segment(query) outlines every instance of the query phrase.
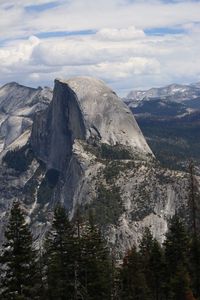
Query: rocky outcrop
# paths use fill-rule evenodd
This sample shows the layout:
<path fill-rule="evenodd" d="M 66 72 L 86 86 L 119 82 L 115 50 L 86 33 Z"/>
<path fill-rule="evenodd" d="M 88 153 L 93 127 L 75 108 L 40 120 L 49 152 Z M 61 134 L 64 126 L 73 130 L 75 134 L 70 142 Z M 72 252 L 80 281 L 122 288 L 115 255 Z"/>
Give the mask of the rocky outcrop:
<path fill-rule="evenodd" d="M 48 106 L 52 98 L 52 90 L 49 88 L 40 88 L 36 89 L 23 86 L 13 82 L 0 87 L 0 243 L 1 245 L 3 234 L 3 229 L 8 217 L 9 210 L 14 200 L 20 199 L 24 202 L 24 188 L 39 166 L 38 162 L 30 155 L 29 143 L 33 121 L 37 113 L 46 109 Z M 32 208 L 28 204 L 27 209 L 27 218 L 28 216 L 28 210 Z M 32 199 L 30 203 L 34 203 L 34 199 Z"/>
<path fill-rule="evenodd" d="M 3 150 L 13 149 L 17 147 L 20 147 L 26 144 L 30 135 L 33 119 L 36 113 L 45 109 L 48 105 L 52 97 L 52 93 L 51 89 L 47 88 L 40 88 L 36 89 L 23 86 L 13 82 L 8 84 L 7 84 L 0 88 L 0 153 L 5 151 Z"/>
<path fill-rule="evenodd" d="M 27 219 L 37 240 L 41 239 L 51 224 L 54 206 L 56 202 L 61 201 L 68 210 L 70 216 L 72 219 L 78 206 L 83 215 L 87 215 L 89 210 L 93 210 L 97 221 L 101 226 L 111 247 L 114 246 L 119 256 L 134 243 L 138 242 L 144 226 L 149 226 L 156 237 L 162 242 L 167 228 L 167 220 L 178 210 L 188 222 L 188 174 L 163 169 L 156 161 L 141 132 L 131 112 L 112 90 L 99 80 L 86 77 L 79 77 L 65 81 L 56 79 L 52 101 L 47 108 L 35 113 L 30 140 L 14 152 L 4 154 L 0 172 L 1 193 L 0 208 L 0 224 L 5 225 L 10 205 L 14 199 L 20 199 L 23 204 Z M 26 131 L 17 138 L 22 138 Z M 16 165 L 16 160 L 22 164 Z"/>
<path fill-rule="evenodd" d="M 190 209 L 188 203 L 189 176 L 183 172 L 172 171 L 167 169 L 163 169 L 156 161 L 149 158 L 129 160 L 125 159 L 118 160 L 106 159 L 100 158 L 94 154 L 93 148 L 88 148 L 86 143 L 82 141 L 76 141 L 73 150 L 73 157 L 64 177 L 65 179 L 60 187 L 60 198 L 69 210 L 72 218 L 77 208 L 81 209 L 82 213 L 87 215 L 88 210 L 92 210 L 95 214 L 96 220 L 101 226 L 110 245 L 118 254 L 123 253 L 134 244 L 137 245 L 143 232 L 145 226 L 149 226 L 153 234 L 160 242 L 163 242 L 168 226 L 169 219 L 177 212 L 182 216 L 186 223 L 189 223 Z"/>
<path fill-rule="evenodd" d="M 152 154 L 131 112 L 123 102 L 118 98 L 116 94 L 101 81 L 96 79 L 85 77 L 80 77 L 66 81 L 56 80 L 55 84 L 53 100 L 47 112 L 42 113 L 37 119 L 33 127 L 31 142 L 33 148 L 35 152 L 41 159 L 47 163 L 48 168 L 62 169 L 65 161 L 72 155 L 72 147 L 76 139 L 85 140 L 90 143 L 106 143 L 110 145 L 121 144 L 129 148 L 134 152 L 142 154 Z"/>

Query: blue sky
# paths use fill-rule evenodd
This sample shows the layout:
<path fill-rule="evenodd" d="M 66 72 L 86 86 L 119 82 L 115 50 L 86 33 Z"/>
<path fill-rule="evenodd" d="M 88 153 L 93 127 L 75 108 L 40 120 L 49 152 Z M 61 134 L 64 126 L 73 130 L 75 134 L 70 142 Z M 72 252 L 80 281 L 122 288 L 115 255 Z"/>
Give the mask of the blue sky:
<path fill-rule="evenodd" d="M 58 1 L 54 1 L 52 2 L 41 4 L 36 4 L 35 6 L 34 2 L 32 5 L 29 5 L 25 6 L 25 10 L 29 13 L 33 12 L 37 12 L 39 13 L 46 10 L 50 10 L 51 9 L 59 6 L 60 4 L 60 2 Z"/>
<path fill-rule="evenodd" d="M 58 77 L 65 78 L 82 75 L 94 76 L 103 79 L 122 96 L 132 89 L 144 89 L 154 86 L 159 86 L 169 84 L 173 82 L 180 83 L 187 83 L 200 81 L 200 57 L 199 53 L 200 45 L 200 1 L 193 1 L 129 0 L 103 0 L 99 1 L 89 0 L 14 0 L 6 1 L 2 0 L 0 4 L 0 65 L 1 69 L 0 80 L 1 85 L 10 81 L 17 81 L 23 84 L 32 86 L 45 85 L 53 86 L 54 79 Z"/>

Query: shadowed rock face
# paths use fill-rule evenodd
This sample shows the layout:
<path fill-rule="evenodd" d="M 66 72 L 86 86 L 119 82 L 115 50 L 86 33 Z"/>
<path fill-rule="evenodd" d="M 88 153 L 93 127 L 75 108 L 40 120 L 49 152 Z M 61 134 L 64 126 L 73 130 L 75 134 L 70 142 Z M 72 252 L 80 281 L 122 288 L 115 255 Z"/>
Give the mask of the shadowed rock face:
<path fill-rule="evenodd" d="M 146 155 L 152 153 L 145 140 L 131 112 L 123 102 L 118 98 L 116 94 L 101 81 L 99 80 L 87 77 L 79 77 L 65 81 L 56 80 L 55 84 L 53 100 L 47 112 L 42 113 L 36 120 L 33 127 L 31 142 L 35 152 L 42 160 L 46 162 L 48 167 L 62 170 L 65 162 L 69 160 L 72 153 L 72 147 L 76 139 L 86 140 L 92 142 L 97 142 L 106 143 L 112 145 L 121 144 L 128 147 L 134 152 Z"/>
<path fill-rule="evenodd" d="M 31 141 L 32 146 L 35 153 L 38 157 L 47 164 L 47 168 L 53 168 L 62 171 L 65 167 L 66 162 L 70 160 L 72 153 L 72 146 L 75 139 L 84 139 L 86 135 L 86 130 L 82 113 L 78 104 L 76 94 L 65 84 L 56 81 L 55 83 L 54 94 L 52 102 L 50 105 L 48 110 L 43 112 L 37 116 L 33 126 Z"/>

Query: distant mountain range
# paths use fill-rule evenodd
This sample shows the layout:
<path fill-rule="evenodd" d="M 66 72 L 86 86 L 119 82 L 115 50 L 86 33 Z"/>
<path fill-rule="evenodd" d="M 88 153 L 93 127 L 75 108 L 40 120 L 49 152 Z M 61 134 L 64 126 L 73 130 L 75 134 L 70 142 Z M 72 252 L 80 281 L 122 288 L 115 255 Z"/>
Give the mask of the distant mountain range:
<path fill-rule="evenodd" d="M 124 100 L 135 116 L 152 150 L 162 163 L 168 166 L 182 168 L 186 167 L 189 159 L 193 159 L 198 167 L 200 164 L 200 82 L 189 85 L 181 85 L 173 84 L 159 88 L 154 88 L 144 91 L 131 91 Z"/>
<path fill-rule="evenodd" d="M 197 100 L 200 98 L 200 82 L 194 84 L 188 85 L 172 84 L 164 87 L 158 88 L 152 88 L 148 90 L 137 90 L 129 92 L 129 93 L 126 98 L 126 101 L 128 101 L 133 105 L 137 106 L 141 101 L 146 101 L 154 99 L 166 100 L 174 102 L 181 103 L 186 101 Z"/>

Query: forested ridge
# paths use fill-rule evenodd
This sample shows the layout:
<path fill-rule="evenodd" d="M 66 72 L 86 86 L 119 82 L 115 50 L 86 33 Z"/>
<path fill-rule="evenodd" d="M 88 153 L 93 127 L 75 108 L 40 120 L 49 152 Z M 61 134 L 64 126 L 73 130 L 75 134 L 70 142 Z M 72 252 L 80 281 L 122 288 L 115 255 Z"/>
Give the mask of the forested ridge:
<path fill-rule="evenodd" d="M 145 228 L 138 247 L 133 246 L 126 254 L 121 263 L 117 262 L 113 254 L 109 250 L 99 228 L 95 223 L 95 216 L 90 213 L 87 221 L 83 221 L 78 212 L 73 221 L 69 221 L 65 209 L 61 206 L 55 207 L 53 225 L 46 238 L 42 248 L 34 247 L 33 238 L 26 222 L 19 202 L 15 202 L 11 210 L 9 219 L 5 234 L 5 241 L 2 252 L 1 259 L 1 300 L 23 300 L 27 299 L 50 300 L 94 299 L 133 300 L 184 300 L 200 299 L 200 236 L 192 232 L 188 232 L 180 218 L 176 215 L 170 220 L 169 227 L 164 244 L 160 245 L 157 240 L 153 238 L 149 228 Z"/>

